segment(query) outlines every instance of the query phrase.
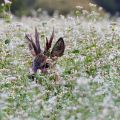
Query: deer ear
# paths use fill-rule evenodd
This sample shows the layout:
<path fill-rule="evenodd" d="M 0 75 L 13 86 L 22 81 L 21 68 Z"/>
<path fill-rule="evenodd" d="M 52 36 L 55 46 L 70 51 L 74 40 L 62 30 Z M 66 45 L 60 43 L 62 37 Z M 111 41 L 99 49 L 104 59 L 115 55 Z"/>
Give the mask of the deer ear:
<path fill-rule="evenodd" d="M 56 57 L 54 56 L 58 57 L 61 57 L 63 55 L 65 48 L 65 44 L 63 38 L 62 37 L 58 39 L 58 40 L 53 47 L 52 51 L 51 52 L 51 57 Z"/>
<path fill-rule="evenodd" d="M 29 49 L 31 53 L 33 56 L 37 56 L 38 52 L 37 48 L 35 44 L 32 39 L 32 37 L 28 34 L 26 34 L 25 37 L 28 41 L 29 45 L 28 43 L 29 47 Z"/>
<path fill-rule="evenodd" d="M 35 43 L 38 53 L 42 53 L 41 52 L 39 40 L 39 34 L 37 30 L 37 28 L 35 28 Z"/>

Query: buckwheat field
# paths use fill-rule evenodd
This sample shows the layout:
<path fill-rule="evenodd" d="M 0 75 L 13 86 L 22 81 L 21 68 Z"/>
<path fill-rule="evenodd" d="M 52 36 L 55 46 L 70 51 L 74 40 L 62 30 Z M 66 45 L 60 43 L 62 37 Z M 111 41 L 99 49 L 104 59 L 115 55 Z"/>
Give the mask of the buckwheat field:
<path fill-rule="evenodd" d="M 99 12 L 92 11 L 90 12 L 83 10 L 82 9 L 81 13 L 79 9 L 74 16 L 70 15 L 64 16 L 55 14 L 52 18 L 44 14 L 38 18 L 24 17 L 20 20 L 14 19 L 8 23 L 1 19 L 0 22 L 0 120 L 119 120 L 120 118 L 120 18 L 111 18 L 107 15 L 100 15 Z M 46 37 L 50 36 L 54 26 L 55 36 L 53 43 L 55 43 L 59 37 L 63 37 L 65 44 L 65 51 L 63 56 L 59 58 L 56 64 L 56 71 L 60 79 L 56 83 L 55 72 L 51 72 L 50 74 L 43 74 L 38 72 L 35 76 L 34 81 L 29 78 L 29 69 L 31 66 L 33 58 L 30 53 L 28 47 L 27 41 L 25 38 L 25 33 L 32 33 L 33 36 L 35 27 L 37 27 L 39 34 L 41 47 L 44 48 Z M 49 71 L 53 71 L 50 68 Z"/>

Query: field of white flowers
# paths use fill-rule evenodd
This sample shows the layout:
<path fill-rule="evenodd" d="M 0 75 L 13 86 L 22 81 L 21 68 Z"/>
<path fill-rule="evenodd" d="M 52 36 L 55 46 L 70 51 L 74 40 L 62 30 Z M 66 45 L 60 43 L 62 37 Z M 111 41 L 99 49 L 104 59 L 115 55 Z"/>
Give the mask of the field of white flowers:
<path fill-rule="evenodd" d="M 56 15 L 51 18 L 46 15 L 42 16 L 39 18 L 22 18 L 21 20 L 13 19 L 10 23 L 6 23 L 4 20 L 0 20 L 0 120 L 119 120 L 120 118 L 120 18 L 114 19 L 116 18 L 109 19 L 108 15 L 101 16 L 95 12 L 87 13 L 89 12 L 85 11 L 81 14 L 77 14 L 77 16 L 73 16 L 69 15 L 67 17 Z M 56 42 L 59 37 L 63 37 L 66 45 L 65 53 L 62 57 L 57 60 L 56 69 L 61 79 L 57 85 L 55 81 L 54 73 L 47 75 L 37 74 L 36 77 L 37 83 L 28 78 L 29 73 L 29 69 L 32 63 L 33 58 L 29 52 L 27 42 L 25 38 L 25 33 L 34 33 L 34 29 L 36 26 L 40 34 L 40 43 L 44 48 L 44 43 L 46 36 L 50 36 L 54 26 L 55 32 L 55 37 L 54 42 Z"/>

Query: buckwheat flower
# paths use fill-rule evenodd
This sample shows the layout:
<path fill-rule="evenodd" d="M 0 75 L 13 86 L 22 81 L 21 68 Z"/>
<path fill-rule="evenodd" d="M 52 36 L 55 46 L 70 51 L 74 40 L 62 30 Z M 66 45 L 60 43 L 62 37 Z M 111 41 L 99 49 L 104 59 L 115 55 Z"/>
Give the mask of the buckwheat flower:
<path fill-rule="evenodd" d="M 106 107 L 106 108 L 111 106 L 112 107 L 114 103 L 113 102 L 111 93 L 110 93 L 104 97 L 103 102 L 103 106 Z"/>
<path fill-rule="evenodd" d="M 76 82 L 77 82 L 78 85 L 83 85 L 88 84 L 90 80 L 84 77 L 79 77 L 81 78 L 78 78 Z"/>
<path fill-rule="evenodd" d="M 101 11 L 104 9 L 101 7 L 99 7 L 98 10 Z"/>
<path fill-rule="evenodd" d="M 83 14 L 84 15 L 86 15 L 90 13 L 86 10 L 82 10 Z"/>
<path fill-rule="evenodd" d="M 56 96 L 54 96 L 48 100 L 48 103 L 53 104 L 51 105 L 56 104 L 56 99 L 57 101 Z"/>
<path fill-rule="evenodd" d="M 4 0 L 4 3 L 6 4 L 10 4 L 13 3 L 9 0 Z"/>
<path fill-rule="evenodd" d="M 104 81 L 104 80 L 99 73 L 93 80 L 95 82 L 99 83 L 103 83 Z"/>
<path fill-rule="evenodd" d="M 85 56 L 80 55 L 79 58 L 80 61 L 83 62 L 85 58 Z"/>
<path fill-rule="evenodd" d="M 63 20 L 65 20 L 65 16 L 64 15 L 60 15 L 60 18 Z"/>
<path fill-rule="evenodd" d="M 76 8 L 80 10 L 84 8 L 81 6 L 76 6 Z"/>
<path fill-rule="evenodd" d="M 7 82 L 12 81 L 16 81 L 17 79 L 17 77 L 12 76 L 8 76 L 8 78 L 6 78 L 6 81 L 9 81 Z"/>
<path fill-rule="evenodd" d="M 96 7 L 96 5 L 92 3 L 89 3 L 89 6 L 92 7 Z"/>
<path fill-rule="evenodd" d="M 1 99 L 6 100 L 8 98 L 9 94 L 6 92 L 2 92 L 0 95 Z"/>
<path fill-rule="evenodd" d="M 110 54 L 108 58 L 109 60 L 113 60 L 115 56 L 112 54 Z"/>

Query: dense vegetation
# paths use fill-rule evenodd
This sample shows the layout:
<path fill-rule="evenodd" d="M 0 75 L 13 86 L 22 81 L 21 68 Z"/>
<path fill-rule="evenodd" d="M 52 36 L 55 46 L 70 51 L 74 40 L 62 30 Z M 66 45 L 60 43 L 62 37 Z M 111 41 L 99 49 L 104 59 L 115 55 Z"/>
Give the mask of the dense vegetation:
<path fill-rule="evenodd" d="M 75 6 L 78 5 L 80 5 L 86 8 L 86 9 L 90 8 L 88 6 L 88 4 L 90 0 L 81 0 L 79 3 L 79 0 L 69 0 L 71 1 L 67 0 L 33 0 L 35 1 L 31 0 L 13 0 L 13 5 L 12 3 L 11 9 L 12 13 L 13 13 L 18 16 L 27 15 L 32 15 L 32 17 L 35 13 L 36 10 L 38 13 L 38 14 L 42 11 L 40 10 L 44 10 L 47 11 L 49 15 L 53 15 L 54 13 L 54 11 L 58 10 L 60 14 L 64 14 L 65 15 L 72 11 L 73 10 L 75 10 Z"/>
<path fill-rule="evenodd" d="M 76 16 L 67 15 L 67 17 L 61 16 L 55 14 L 52 18 L 46 15 L 41 15 L 40 18 L 27 18 L 25 17 L 20 20 L 16 20 L 14 19 L 7 24 L 2 18 L 0 21 L 0 88 L 0 120 L 11 120 L 15 119 L 22 120 L 41 120 L 45 119 L 52 120 L 95 120 L 99 119 L 100 120 L 119 120 L 120 116 L 120 48 L 120 19 L 109 20 L 107 15 L 102 16 L 98 13 L 94 11 L 89 12 L 78 7 L 79 11 L 76 11 Z M 40 34 L 40 41 L 43 46 L 46 36 L 50 36 L 54 26 L 55 32 L 55 37 L 54 42 L 61 36 L 65 39 L 66 49 L 64 55 L 58 61 L 56 65 L 56 69 L 61 79 L 56 85 L 55 78 L 55 73 L 45 75 L 37 73 L 35 77 L 36 81 L 32 81 L 28 76 L 30 67 L 33 59 L 28 49 L 28 46 L 25 39 L 25 33 L 34 33 L 34 28 L 37 27 Z M 94 5 L 92 5 L 92 10 L 96 9 Z"/>

